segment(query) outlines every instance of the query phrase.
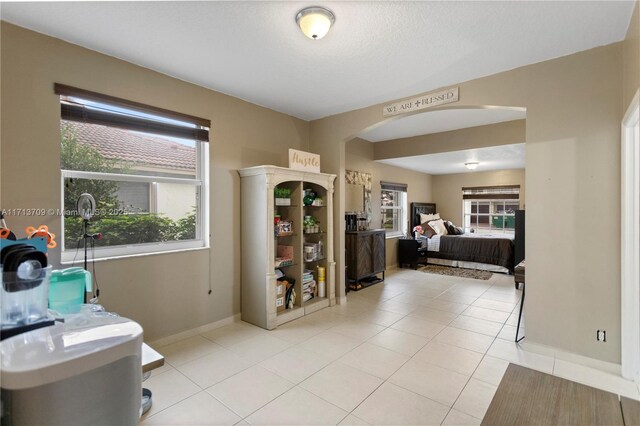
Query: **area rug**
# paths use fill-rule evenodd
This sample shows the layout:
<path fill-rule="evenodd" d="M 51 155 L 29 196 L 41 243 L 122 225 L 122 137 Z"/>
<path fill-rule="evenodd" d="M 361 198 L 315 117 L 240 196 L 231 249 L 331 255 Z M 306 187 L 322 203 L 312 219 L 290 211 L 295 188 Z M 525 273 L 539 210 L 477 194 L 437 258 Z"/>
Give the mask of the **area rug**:
<path fill-rule="evenodd" d="M 491 278 L 492 274 L 491 272 L 485 271 L 461 268 L 437 265 L 427 265 L 418 269 L 422 272 L 443 275 L 454 276 L 459 277 L 476 279 L 483 280 L 487 280 Z"/>

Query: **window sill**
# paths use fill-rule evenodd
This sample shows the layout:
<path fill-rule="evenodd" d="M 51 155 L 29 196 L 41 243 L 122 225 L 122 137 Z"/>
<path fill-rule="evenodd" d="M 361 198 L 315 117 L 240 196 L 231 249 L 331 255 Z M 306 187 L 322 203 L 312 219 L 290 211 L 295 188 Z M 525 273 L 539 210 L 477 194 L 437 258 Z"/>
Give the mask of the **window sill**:
<path fill-rule="evenodd" d="M 388 233 L 385 235 L 385 239 L 389 240 L 390 239 L 398 239 L 403 238 L 404 234 L 400 233 Z"/>
<path fill-rule="evenodd" d="M 121 260 L 133 258 L 180 253 L 200 251 L 209 250 L 211 247 L 196 247 L 194 248 L 189 248 L 169 250 L 154 252 L 129 254 L 113 256 L 103 257 L 89 258 L 89 263 L 98 262 L 117 260 Z M 67 260 L 59 262 L 61 265 L 68 266 L 83 263 L 84 259 L 83 256 L 72 260 Z"/>

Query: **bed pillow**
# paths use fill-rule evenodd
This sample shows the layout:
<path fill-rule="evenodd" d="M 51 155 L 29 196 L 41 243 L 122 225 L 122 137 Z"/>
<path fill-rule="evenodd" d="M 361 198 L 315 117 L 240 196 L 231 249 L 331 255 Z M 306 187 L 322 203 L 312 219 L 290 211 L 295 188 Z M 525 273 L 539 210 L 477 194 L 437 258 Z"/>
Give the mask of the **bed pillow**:
<path fill-rule="evenodd" d="M 429 222 L 428 224 L 437 234 L 438 235 L 447 235 L 448 233 L 446 226 L 444 225 L 444 221 L 441 219 L 437 219 L 439 220 L 434 220 Z"/>
<path fill-rule="evenodd" d="M 440 219 L 440 217 L 439 213 L 431 214 L 426 214 L 420 213 L 420 222 L 423 223 L 431 221 Z"/>
<path fill-rule="evenodd" d="M 421 226 L 424 232 L 423 231 L 423 236 L 427 238 L 430 238 L 434 236 L 435 235 L 437 235 L 434 229 L 429 226 L 428 222 L 425 222 L 421 224 Z"/>
<path fill-rule="evenodd" d="M 463 228 L 455 226 L 451 221 L 446 221 L 445 224 L 446 227 L 449 235 L 460 235 L 464 234 L 464 232 Z"/>
<path fill-rule="evenodd" d="M 444 224 L 447 230 L 448 234 L 453 235 L 455 235 L 455 227 L 451 221 L 444 221 Z"/>

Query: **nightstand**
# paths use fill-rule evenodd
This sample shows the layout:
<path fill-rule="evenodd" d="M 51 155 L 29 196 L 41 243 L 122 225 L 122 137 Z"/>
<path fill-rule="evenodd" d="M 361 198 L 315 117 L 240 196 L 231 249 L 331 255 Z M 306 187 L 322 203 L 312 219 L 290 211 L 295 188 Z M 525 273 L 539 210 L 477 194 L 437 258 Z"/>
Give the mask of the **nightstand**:
<path fill-rule="evenodd" d="M 412 239 L 398 239 L 398 266 L 401 267 L 406 264 L 411 265 L 412 269 L 417 269 L 418 263 L 427 265 L 427 248 L 422 248 L 419 241 Z"/>

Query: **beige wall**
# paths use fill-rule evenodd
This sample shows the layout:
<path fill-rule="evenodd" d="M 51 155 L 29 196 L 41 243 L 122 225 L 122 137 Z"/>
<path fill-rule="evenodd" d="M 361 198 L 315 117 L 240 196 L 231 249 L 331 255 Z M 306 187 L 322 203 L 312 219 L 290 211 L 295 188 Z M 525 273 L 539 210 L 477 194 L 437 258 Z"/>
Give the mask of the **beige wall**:
<path fill-rule="evenodd" d="M 287 165 L 288 148 L 308 149 L 308 123 L 144 68 L 2 22 L 1 27 L 1 128 L 0 207 L 5 208 L 60 208 L 60 193 L 59 126 L 60 112 L 59 99 L 53 92 L 53 84 L 57 82 L 205 118 L 212 120 L 210 151 L 210 209 L 211 249 L 174 254 L 166 254 L 98 262 L 96 267 L 101 289 L 100 302 L 109 309 L 140 322 L 145 330 L 145 340 L 152 340 L 228 317 L 240 310 L 239 179 L 236 169 L 261 164 Z M 60 217 L 47 216 L 37 218 L 7 217 L 9 225 L 18 230 L 30 225 L 46 224 L 55 233 L 60 235 Z M 56 249 L 49 254 L 54 265 L 59 265 L 60 251 Z M 209 283 L 214 291 L 207 295 Z"/>
<path fill-rule="evenodd" d="M 620 362 L 620 227 L 615 219 L 607 233 L 591 233 L 593 216 L 587 213 L 597 210 L 599 217 L 619 218 L 620 201 L 620 134 L 623 48 L 621 42 L 459 84 L 460 98 L 456 104 L 440 108 L 481 106 L 486 105 L 522 107 L 527 109 L 526 131 L 527 285 L 527 341 L 549 345 L 586 356 L 613 362 Z M 383 103 L 311 122 L 310 148 L 322 155 L 324 171 L 343 175 L 345 166 L 344 144 L 360 132 L 389 120 L 382 117 Z M 343 213 L 343 188 L 338 184 L 336 195 L 336 216 Z M 336 250 L 343 246 L 343 223 L 336 223 Z M 611 337 L 605 344 L 594 339 L 596 329 L 605 329 Z M 344 264 L 344 257 L 337 259 L 339 270 Z M 566 220 L 555 220 L 557 214 Z"/>
<path fill-rule="evenodd" d="M 408 184 L 408 207 L 413 202 L 426 202 L 431 201 L 432 184 L 431 175 L 400 168 L 373 161 L 375 144 L 361 139 L 356 138 L 346 144 L 346 169 L 370 173 L 372 174 L 372 213 L 371 228 L 380 228 L 381 224 L 380 203 L 380 196 L 381 190 L 380 181 L 385 181 Z M 387 238 L 386 243 L 386 267 L 392 267 L 397 265 L 397 244 L 398 238 Z"/>
<path fill-rule="evenodd" d="M 623 46 L 623 67 L 622 80 L 623 84 L 622 103 L 623 110 L 626 110 L 633 97 L 640 87 L 640 51 L 640 0 L 636 0 L 634 10 Z"/>
<path fill-rule="evenodd" d="M 463 173 L 446 175 L 432 175 L 432 184 L 433 200 L 437 205 L 437 210 L 443 218 L 450 220 L 458 226 L 462 226 L 463 207 L 462 202 L 462 187 L 477 186 L 508 185 L 520 185 L 520 206 L 524 209 L 525 195 L 525 169 L 515 169 L 513 170 L 505 170 Z"/>

